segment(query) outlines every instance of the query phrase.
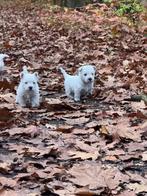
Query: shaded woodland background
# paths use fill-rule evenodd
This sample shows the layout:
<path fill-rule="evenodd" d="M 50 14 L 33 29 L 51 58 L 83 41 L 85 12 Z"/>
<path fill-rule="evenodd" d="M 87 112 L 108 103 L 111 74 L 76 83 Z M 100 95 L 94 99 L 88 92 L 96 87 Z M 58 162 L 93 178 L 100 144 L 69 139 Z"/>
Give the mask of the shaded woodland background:
<path fill-rule="evenodd" d="M 89 4 L 81 8 L 75 9 L 53 5 L 48 1 L 4 1 L 0 0 L 0 52 L 8 54 L 9 58 L 5 62 L 5 70 L 0 76 L 0 196 L 47 196 L 70 196 L 74 195 L 83 196 L 146 196 L 147 192 L 147 77 L 146 52 L 146 8 L 134 0 L 125 4 L 119 4 L 120 0 L 103 3 Z M 96 74 L 94 92 L 92 96 L 76 103 L 66 97 L 64 93 L 63 77 L 57 68 L 62 65 L 69 73 L 74 74 L 83 62 L 96 65 Z M 42 100 L 40 107 L 35 109 L 23 108 L 15 104 L 16 89 L 20 80 L 20 73 L 25 64 L 30 71 L 39 73 L 39 83 Z"/>

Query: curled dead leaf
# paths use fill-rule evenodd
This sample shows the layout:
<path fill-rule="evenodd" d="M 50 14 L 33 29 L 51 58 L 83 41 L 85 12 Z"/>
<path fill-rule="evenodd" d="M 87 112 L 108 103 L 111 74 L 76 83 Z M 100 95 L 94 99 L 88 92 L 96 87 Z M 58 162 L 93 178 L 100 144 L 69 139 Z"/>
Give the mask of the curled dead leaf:
<path fill-rule="evenodd" d="M 73 128 L 73 126 L 67 125 L 60 125 L 62 126 L 58 126 L 56 130 L 57 131 L 64 133 L 71 133 Z"/>
<path fill-rule="evenodd" d="M 1 176 L 0 179 L 0 183 L 2 186 L 6 186 L 10 188 L 12 188 L 16 186 L 17 182 L 14 180 L 10 178 L 4 177 Z"/>
<path fill-rule="evenodd" d="M 15 103 L 15 95 L 11 93 L 6 93 L 8 94 L 0 95 L 0 100 L 2 101 L 6 101 L 8 103 Z"/>
<path fill-rule="evenodd" d="M 99 130 L 101 134 L 105 135 L 109 135 L 109 132 L 106 126 L 102 125 L 100 129 Z"/>
<path fill-rule="evenodd" d="M 80 118 L 66 119 L 64 117 L 65 122 L 70 125 L 79 125 L 87 123 L 90 119 L 85 117 L 80 117 Z"/>
<path fill-rule="evenodd" d="M 47 98 L 45 101 L 44 105 L 47 109 L 51 111 L 51 110 L 55 111 L 56 110 L 61 110 L 59 111 L 66 110 L 76 110 L 74 109 L 76 108 L 71 105 L 62 101 L 63 100 L 52 98 Z"/>

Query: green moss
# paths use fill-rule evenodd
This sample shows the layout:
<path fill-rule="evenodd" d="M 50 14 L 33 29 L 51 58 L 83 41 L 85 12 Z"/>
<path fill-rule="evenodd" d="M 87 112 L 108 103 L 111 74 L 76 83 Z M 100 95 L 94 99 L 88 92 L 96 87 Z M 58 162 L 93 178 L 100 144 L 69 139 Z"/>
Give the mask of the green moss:
<path fill-rule="evenodd" d="M 140 2 L 139 0 L 120 0 L 117 4 L 117 6 L 115 8 L 115 12 L 120 16 L 122 16 L 128 14 L 132 14 L 142 12 L 144 10 L 143 6 Z"/>

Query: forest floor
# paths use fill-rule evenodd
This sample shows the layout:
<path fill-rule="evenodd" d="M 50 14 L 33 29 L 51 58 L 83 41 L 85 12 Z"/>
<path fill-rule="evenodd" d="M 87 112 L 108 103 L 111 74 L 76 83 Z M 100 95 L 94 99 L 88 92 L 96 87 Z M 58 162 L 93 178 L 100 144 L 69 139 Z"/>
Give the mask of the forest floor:
<path fill-rule="evenodd" d="M 94 6 L 88 6 L 79 10 L 70 10 L 66 8 L 52 7 L 47 4 L 40 6 L 36 4 L 10 3 L 0 5 L 0 52 L 8 54 L 9 58 L 5 62 L 5 70 L 0 76 L 0 162 L 0 195 L 5 196 L 65 196 L 77 195 L 82 196 L 93 196 L 97 195 L 104 196 L 145 196 L 147 191 L 147 98 L 135 101 L 131 95 L 147 95 L 147 69 L 145 49 L 145 26 L 143 13 L 137 16 L 135 25 L 125 18 L 119 17 L 114 14 L 112 9 L 100 3 Z M 69 73 L 74 74 L 81 65 L 87 63 L 96 65 L 96 74 L 94 91 L 93 95 L 78 103 L 73 102 L 64 95 L 63 77 L 57 67 L 63 66 Z M 23 108 L 15 104 L 16 89 L 20 80 L 19 74 L 25 64 L 30 72 L 39 72 L 39 84 L 41 95 L 41 106 L 35 109 Z"/>

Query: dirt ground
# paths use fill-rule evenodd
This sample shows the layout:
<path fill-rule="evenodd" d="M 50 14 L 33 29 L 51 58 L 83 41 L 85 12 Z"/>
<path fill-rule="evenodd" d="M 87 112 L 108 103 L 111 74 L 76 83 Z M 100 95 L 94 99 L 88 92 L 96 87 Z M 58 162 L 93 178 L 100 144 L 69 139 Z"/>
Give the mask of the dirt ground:
<path fill-rule="evenodd" d="M 134 26 L 125 18 L 120 18 L 115 15 L 112 10 L 105 5 L 99 4 L 95 6 L 89 6 L 80 10 L 70 10 L 56 7 L 52 7 L 48 4 L 43 5 L 15 2 L 0 5 L 0 52 L 8 54 L 9 58 L 5 59 L 5 69 L 0 76 L 0 173 L 0 196 L 36 196 L 40 195 L 45 196 L 63 195 L 93 196 L 97 195 L 104 196 L 145 196 L 147 192 L 147 109 L 146 105 L 147 83 L 147 71 L 145 47 L 145 30 L 142 15 L 137 16 L 138 23 Z M 84 99 L 80 102 L 76 103 L 65 96 L 63 82 L 63 77 L 58 68 L 62 65 L 70 74 L 75 74 L 77 69 L 83 64 L 88 64 L 96 65 L 96 75 L 93 95 Z M 22 108 L 15 104 L 16 89 L 20 80 L 19 74 L 25 64 L 30 72 L 38 71 L 41 97 L 41 103 L 39 108 Z M 135 101 L 130 97 L 134 95 L 140 95 L 142 99 Z"/>

